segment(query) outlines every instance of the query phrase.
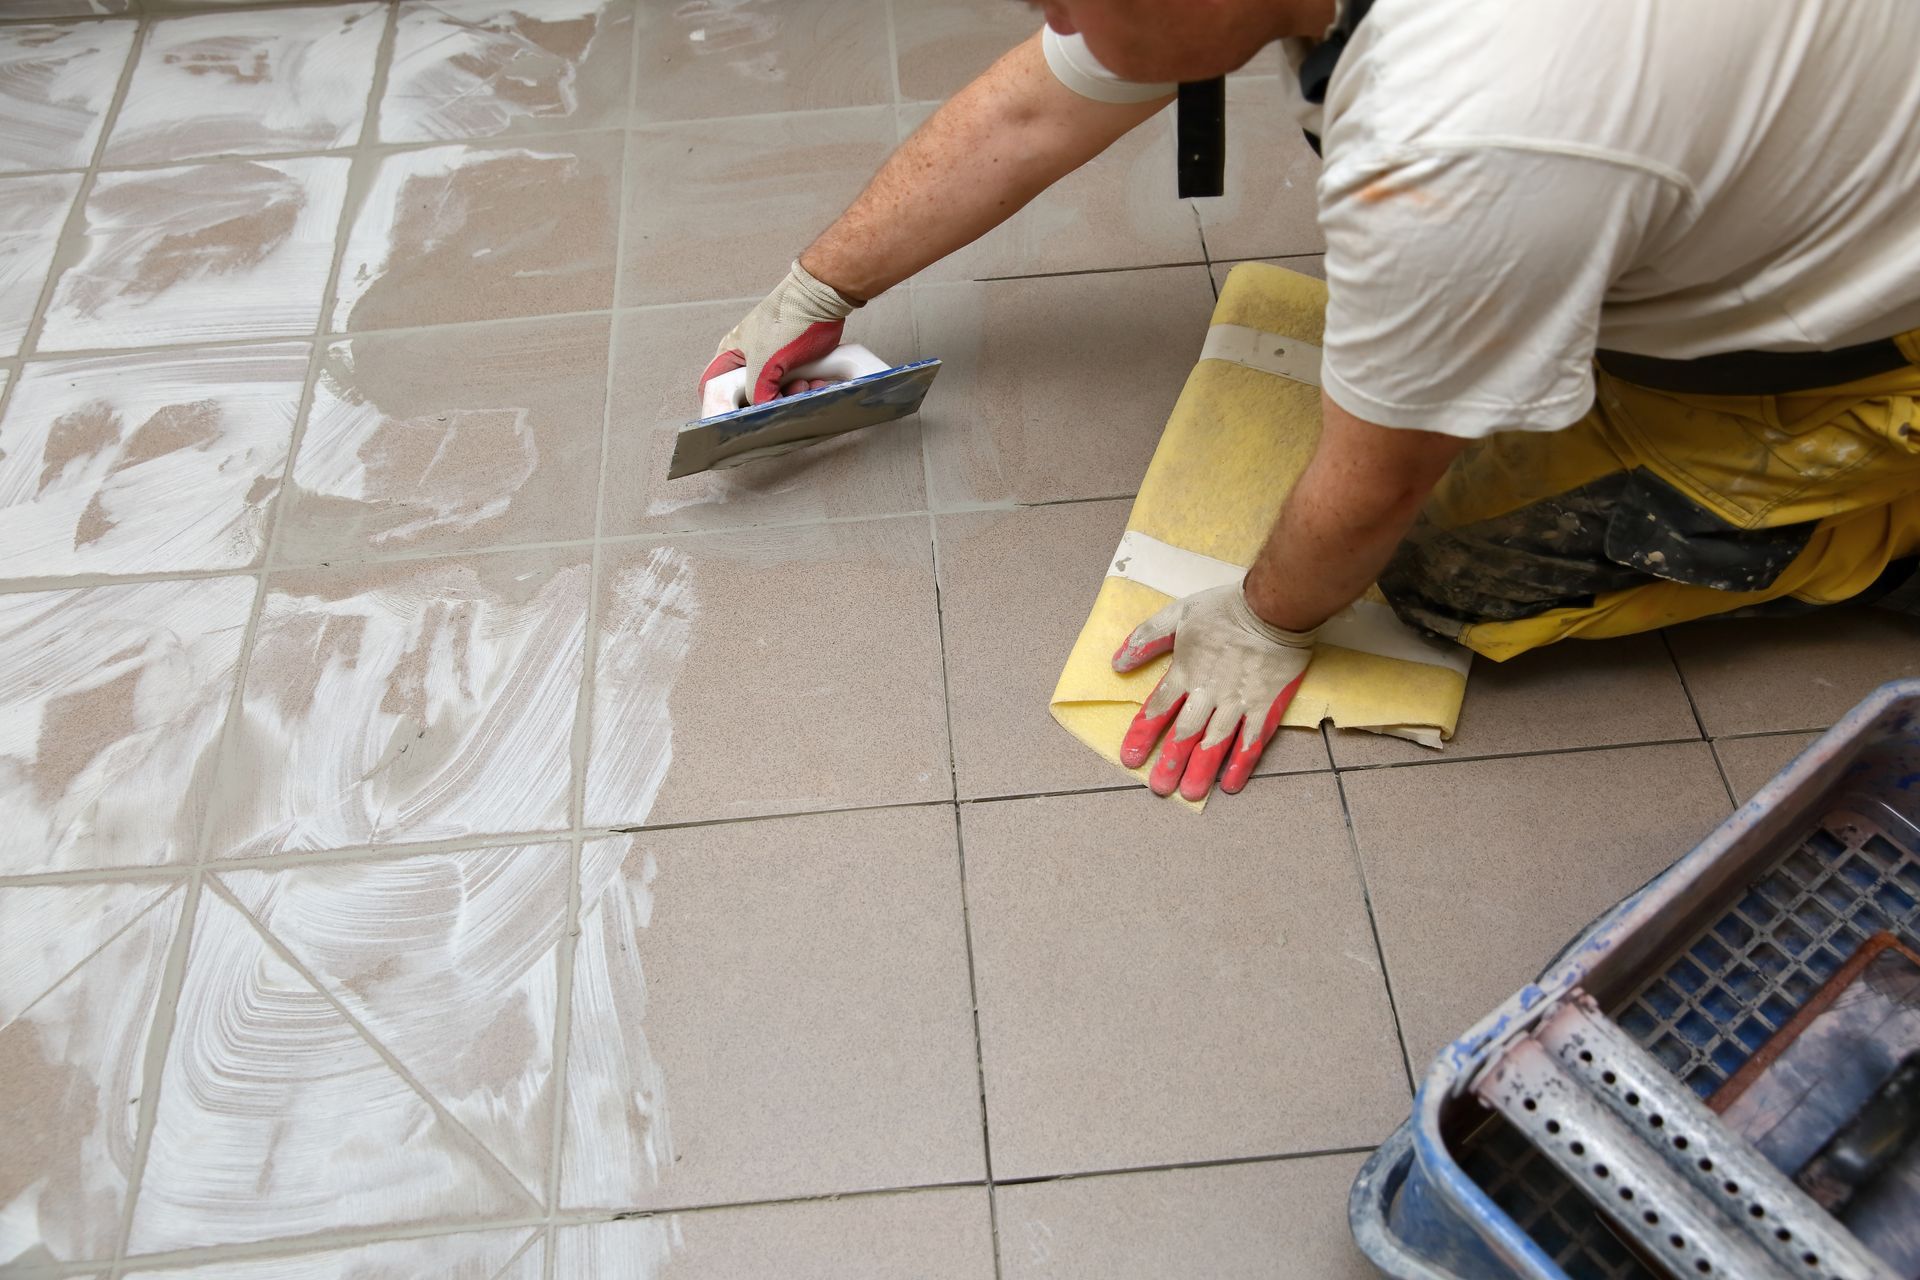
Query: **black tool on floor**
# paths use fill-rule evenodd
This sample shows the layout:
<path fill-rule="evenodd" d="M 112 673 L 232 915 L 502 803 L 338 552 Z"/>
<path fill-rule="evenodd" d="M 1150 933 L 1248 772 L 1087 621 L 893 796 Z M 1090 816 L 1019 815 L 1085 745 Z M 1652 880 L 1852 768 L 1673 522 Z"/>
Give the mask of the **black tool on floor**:
<path fill-rule="evenodd" d="M 1177 102 L 1177 183 L 1179 198 L 1218 197 L 1224 193 L 1225 142 L 1225 77 L 1179 84 Z"/>

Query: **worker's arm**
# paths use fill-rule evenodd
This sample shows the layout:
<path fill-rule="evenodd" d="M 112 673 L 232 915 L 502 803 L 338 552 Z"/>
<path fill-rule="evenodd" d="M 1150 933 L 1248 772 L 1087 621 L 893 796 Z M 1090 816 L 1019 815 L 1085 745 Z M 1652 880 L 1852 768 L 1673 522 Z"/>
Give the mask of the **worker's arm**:
<path fill-rule="evenodd" d="M 1242 584 L 1211 589 L 1176 601 L 1134 630 L 1113 658 L 1116 670 L 1129 671 L 1172 649 L 1173 661 L 1122 741 L 1122 761 L 1130 767 L 1143 765 L 1170 720 L 1173 725 L 1148 781 L 1155 792 L 1202 799 L 1218 779 L 1224 791 L 1240 791 L 1276 729 L 1308 665 L 1319 626 L 1360 596 L 1380 573 L 1439 478 L 1469 441 L 1438 433 L 1378 426 L 1353 416 L 1323 394 L 1323 431 L 1317 448 Z"/>
<path fill-rule="evenodd" d="M 840 342 L 844 319 L 858 306 L 999 225 L 1043 190 L 1096 155 L 1173 100 L 1165 94 L 1143 102 L 1117 103 L 1093 100 L 1066 87 L 1049 67 L 1038 34 L 1012 50 L 938 110 L 898 148 L 852 205 L 801 254 L 795 270 L 727 336 L 700 381 L 745 364 L 752 371 L 750 397 L 757 404 L 781 394 L 789 370 L 824 356 Z"/>

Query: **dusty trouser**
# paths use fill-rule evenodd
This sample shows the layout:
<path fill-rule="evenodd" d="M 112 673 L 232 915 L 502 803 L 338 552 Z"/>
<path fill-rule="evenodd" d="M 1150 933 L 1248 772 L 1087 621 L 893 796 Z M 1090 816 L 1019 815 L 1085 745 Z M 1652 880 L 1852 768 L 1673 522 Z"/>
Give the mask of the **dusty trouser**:
<path fill-rule="evenodd" d="M 1882 370 L 1833 385 L 1763 394 L 1715 394 L 1731 375 L 1747 388 L 1775 377 L 1792 386 L 1809 362 L 1744 360 L 1718 366 L 1608 357 L 1596 371 L 1596 403 L 1583 420 L 1560 432 L 1508 432 L 1479 441 L 1456 460 L 1381 578 L 1379 585 L 1402 618 L 1498 660 L 1570 637 L 1615 637 L 1712 615 L 1794 613 L 1853 599 L 1920 614 L 1920 331 L 1875 346 L 1864 367 Z M 1829 373 L 1846 367 L 1845 360 L 1811 366 Z"/>

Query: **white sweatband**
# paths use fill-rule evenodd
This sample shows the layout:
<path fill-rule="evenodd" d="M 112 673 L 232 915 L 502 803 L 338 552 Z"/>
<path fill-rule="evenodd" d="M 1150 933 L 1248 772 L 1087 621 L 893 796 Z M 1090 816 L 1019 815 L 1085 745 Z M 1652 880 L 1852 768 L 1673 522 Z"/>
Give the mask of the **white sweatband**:
<path fill-rule="evenodd" d="M 1103 103 L 1124 104 L 1145 102 L 1172 95 L 1179 87 L 1174 83 L 1152 84 L 1124 80 L 1105 68 L 1088 48 L 1082 35 L 1061 36 L 1050 27 L 1043 28 L 1043 50 L 1047 64 L 1061 84 L 1080 96 Z"/>

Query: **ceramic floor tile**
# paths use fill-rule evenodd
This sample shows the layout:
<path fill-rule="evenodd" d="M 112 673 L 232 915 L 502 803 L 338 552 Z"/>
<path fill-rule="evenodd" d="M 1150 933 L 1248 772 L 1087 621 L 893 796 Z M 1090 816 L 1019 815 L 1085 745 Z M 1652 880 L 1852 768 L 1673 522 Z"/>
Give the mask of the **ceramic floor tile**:
<path fill-rule="evenodd" d="M 1192 204 L 1177 197 L 1173 113 L 1169 109 L 1141 125 L 1097 157 L 1049 188 L 998 228 L 928 268 L 916 280 L 934 282 L 1203 262 L 1206 256 Z M 902 138 L 934 111 L 932 105 L 901 108 Z"/>
<path fill-rule="evenodd" d="M 256 635 L 239 722 L 229 734 L 214 797 L 213 849 L 231 855 L 566 829 L 569 823 L 570 745 L 580 683 L 590 563 L 583 552 L 556 550 L 293 571 L 273 576 Z"/>
<path fill-rule="evenodd" d="M 1326 247 L 1317 219 L 1317 185 L 1321 164 L 1290 115 L 1284 86 L 1278 77 L 1236 77 L 1229 79 L 1226 133 L 1225 193 L 1220 197 L 1195 200 L 1209 258 L 1217 261 L 1319 253 Z"/>
<path fill-rule="evenodd" d="M 879 107 L 761 119 L 654 126 L 630 131 L 627 162 L 647 179 L 632 184 L 625 232 L 627 243 L 619 297 L 626 306 L 730 298 L 758 298 L 776 285 L 808 242 L 855 198 L 894 148 L 895 126 L 891 108 Z"/>
<path fill-rule="evenodd" d="M 904 101 L 944 101 L 969 83 L 1009 50 L 1039 33 L 1041 14 L 1018 5 L 955 6 L 943 0 L 892 0 L 900 93 Z"/>
<path fill-rule="evenodd" d="M 182 896 L 172 884 L 122 883 L 0 888 L 0 1105 L 0 1222 L 0 1273 L 37 1263 L 111 1257 L 114 1249 L 132 1162 L 142 1070 L 166 958 Z"/>
<path fill-rule="evenodd" d="M 1603 641 L 1573 641 L 1499 663 L 1475 657 L 1455 738 L 1438 752 L 1405 741 L 1360 731 L 1335 731 L 1331 738 L 1334 761 L 1341 767 L 1389 763 L 1430 762 L 1481 755 L 1495 755 L 1700 737 L 1685 691 L 1660 636 L 1650 634 Z"/>
<path fill-rule="evenodd" d="M 947 362 L 920 417 L 928 460 L 930 499 L 936 510 L 1010 500 L 1022 503 L 1133 495 L 1206 336 L 1213 300 L 1204 266 L 917 288 L 913 294 L 920 353 Z"/>
<path fill-rule="evenodd" d="M 559 1229 L 554 1235 L 554 1275 L 656 1277 L 662 1280 L 891 1280 L 906 1276 L 962 1280 L 987 1280 L 994 1275 L 990 1218 L 985 1189 L 967 1188 L 704 1211 Z"/>
<path fill-rule="evenodd" d="M 366 3 L 208 14 L 160 20 L 150 24 L 129 88 L 106 148 L 104 163 L 115 165 L 185 160 L 200 156 L 326 150 L 355 145 L 359 140 L 389 10 L 385 5 Z"/>
<path fill-rule="evenodd" d="M 0 576 L 19 579 L 73 575 L 246 568 L 258 563 L 264 551 L 272 505 L 284 467 L 310 356 L 305 342 L 29 363 L 0 422 L 0 545 L 7 548 Z"/>
<path fill-rule="evenodd" d="M 317 327 L 351 163 L 345 158 L 321 157 L 272 161 L 239 161 L 100 175 L 85 204 L 82 249 L 76 260 L 63 262 L 38 347 L 44 351 L 307 335 Z"/>
<path fill-rule="evenodd" d="M 1791 620 L 1748 619 L 1706 622 L 1670 630 L 1675 656 L 1709 735 L 1824 728 L 1835 722 L 1882 682 L 1920 676 L 1920 619 L 1871 608 L 1842 607 Z"/>
<path fill-rule="evenodd" d="M 1707 743 L 1691 743 L 1350 773 L 1343 780 L 1408 1050 L 1418 1077 L 1439 1048 L 1465 1032 L 1522 985 L 1595 917 L 1695 846 L 1730 810 Z"/>
<path fill-rule="evenodd" d="M 56 174 L 0 180 L 0 358 L 19 354 L 57 248 L 62 229 L 81 182 L 80 174 Z"/>
<path fill-rule="evenodd" d="M 1341 1155 L 1292 1160 L 1081 1178 L 1009 1186 L 996 1190 L 1002 1275 L 1008 1280 L 1139 1280 L 1179 1275 L 1204 1276 L 1212 1280 L 1372 1280 L 1378 1276 L 1355 1246 L 1347 1226 L 1346 1195 L 1364 1157 Z"/>
<path fill-rule="evenodd" d="M 277 535 L 276 563 L 289 564 L 413 550 L 462 550 L 485 546 L 582 539 L 593 535 L 603 429 L 609 320 L 581 317 L 361 337 L 331 346 L 323 363 Z"/>
<path fill-rule="evenodd" d="M 1011 1178 L 1335 1148 L 1379 1142 L 1405 1115 L 1409 1100 L 1388 1004 L 1334 781 L 1326 775 L 1254 780 L 1241 795 L 1216 801 L 1203 818 L 1141 790 L 963 805 L 961 813 L 992 1159 L 996 1177 Z"/>
<path fill-rule="evenodd" d="M 0 874 L 178 861 L 191 856 L 197 844 L 198 810 L 188 802 L 204 757 L 211 756 L 229 705 L 256 583 L 246 577 L 0 595 L 0 826 L 11 834 L 0 857 Z"/>
<path fill-rule="evenodd" d="M 887 0 L 694 0 L 691 4 L 643 6 L 639 28 L 636 122 L 699 119 L 893 103 Z"/>
<path fill-rule="evenodd" d="M 936 521 L 943 631 L 957 779 L 961 798 L 1126 785 L 1131 779 L 1083 746 L 1052 720 L 1047 707 L 1062 665 L 1080 631 L 1123 530 L 1131 504 L 1125 500 L 940 516 Z M 1327 769 L 1328 757 L 1317 730 L 1289 730 L 1279 735 L 1262 760 L 1262 774 Z M 1016 645 L 1011 619 L 1019 619 Z"/>
<path fill-rule="evenodd" d="M 438 141 L 624 125 L 628 104 L 633 32 L 632 6 L 615 0 L 409 0 L 401 5 L 391 66 L 380 110 L 380 137 L 386 141 Z"/>
<path fill-rule="evenodd" d="M 134 39 L 135 22 L 0 26 L 0 115 L 8 122 L 0 141 L 0 171 L 85 168 L 91 163 L 105 118 Z"/>
<path fill-rule="evenodd" d="M 605 1209 L 722 1203 L 980 1179 L 984 1168 L 960 883 L 951 811 L 942 806 L 832 814 L 687 828 L 588 842 L 582 853 L 580 944 L 575 963 L 561 1203 Z"/>
<path fill-rule="evenodd" d="M 406 1227 L 530 1216 L 541 1208 L 479 1143 L 402 1078 L 321 991 L 277 950 L 224 892 L 210 884 L 199 900 L 178 1007 L 164 1064 L 148 1157 L 134 1213 L 128 1252 L 148 1253 L 378 1227 Z"/>
<path fill-rule="evenodd" d="M 543 1193 L 551 1144 L 551 1078 L 559 945 L 565 925 L 571 852 L 566 841 L 365 863 L 307 866 L 275 871 L 229 871 L 220 877 L 226 888 L 438 1103 L 526 1187 Z"/>
<path fill-rule="evenodd" d="M 622 141 L 618 133 L 579 135 L 510 147 L 443 146 L 384 154 L 368 176 L 355 178 L 365 195 L 345 250 L 331 328 L 339 332 L 603 309 L 612 305 Z"/>
<path fill-rule="evenodd" d="M 1817 732 L 1770 735 L 1750 738 L 1720 739 L 1712 745 L 1733 792 L 1736 803 L 1744 803 L 1820 736 Z"/>
<path fill-rule="evenodd" d="M 267 1258 L 257 1258 L 155 1270 L 131 1269 L 124 1273 L 127 1280 L 413 1280 L 430 1275 L 440 1280 L 541 1280 L 542 1232 L 518 1228 L 407 1239 Z"/>
<path fill-rule="evenodd" d="M 928 523 L 923 517 L 693 536 L 669 545 L 608 547 L 603 555 L 598 648 L 585 819 L 590 826 L 625 826 L 940 800 L 952 795 Z"/>
<path fill-rule="evenodd" d="M 1250 260 L 1268 263 L 1321 280 L 1325 279 L 1324 254 L 1309 254 L 1263 258 Z M 1225 287 L 1225 282 L 1233 267 L 1239 265 L 1239 261 L 1226 261 L 1216 260 L 1209 264 L 1216 293 Z"/>
<path fill-rule="evenodd" d="M 749 303 L 737 301 L 622 312 L 617 321 L 614 385 L 603 532 L 609 535 L 676 532 L 917 511 L 926 507 L 919 423 L 910 419 L 867 429 L 771 459 L 669 481 L 666 477 L 678 428 L 699 414 L 695 384 L 721 337 L 739 322 Z M 845 336 L 897 364 L 912 359 L 911 306 L 906 289 L 875 300 L 850 318 Z"/>

